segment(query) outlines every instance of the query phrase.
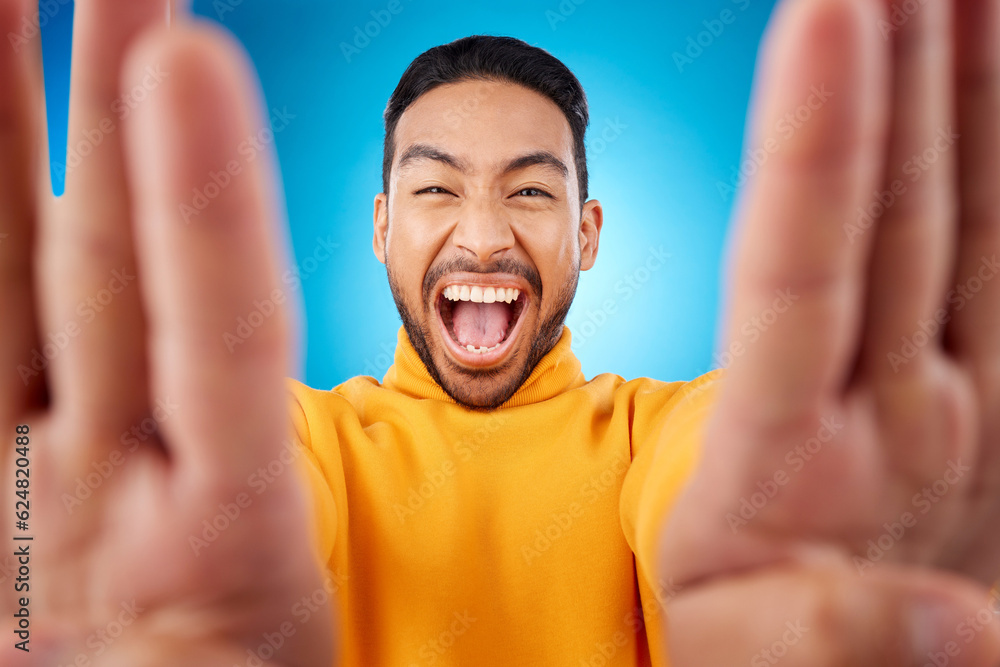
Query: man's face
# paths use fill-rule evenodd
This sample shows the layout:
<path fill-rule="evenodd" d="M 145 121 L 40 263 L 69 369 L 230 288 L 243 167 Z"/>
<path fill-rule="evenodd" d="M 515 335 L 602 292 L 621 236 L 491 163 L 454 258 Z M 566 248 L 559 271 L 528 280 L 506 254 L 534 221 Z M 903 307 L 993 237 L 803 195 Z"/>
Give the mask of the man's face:
<path fill-rule="evenodd" d="M 494 82 L 468 81 L 436 87 L 409 107 L 398 122 L 389 193 L 376 196 L 374 249 L 377 257 L 386 264 L 390 285 L 410 340 L 435 379 L 454 400 L 471 407 L 494 409 L 510 398 L 558 339 L 577 286 L 579 271 L 591 268 L 596 256 L 603 215 L 598 201 L 587 202 L 581 210 L 571 128 L 561 110 L 545 96 L 519 86 Z"/>

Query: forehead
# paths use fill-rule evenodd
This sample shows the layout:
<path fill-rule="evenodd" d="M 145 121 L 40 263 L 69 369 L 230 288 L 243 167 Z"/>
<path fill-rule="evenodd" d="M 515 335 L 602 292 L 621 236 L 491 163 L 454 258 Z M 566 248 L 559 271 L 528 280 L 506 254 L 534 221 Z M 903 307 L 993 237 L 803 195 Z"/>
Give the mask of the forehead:
<path fill-rule="evenodd" d="M 515 84 L 480 81 L 465 81 L 439 86 L 417 99 L 402 115 L 396 129 L 396 147 L 395 160 L 412 144 L 429 144 L 465 159 L 476 168 L 489 168 L 505 158 L 537 151 L 547 151 L 559 157 L 572 169 L 573 138 L 569 124 L 559 107 L 544 95 Z"/>

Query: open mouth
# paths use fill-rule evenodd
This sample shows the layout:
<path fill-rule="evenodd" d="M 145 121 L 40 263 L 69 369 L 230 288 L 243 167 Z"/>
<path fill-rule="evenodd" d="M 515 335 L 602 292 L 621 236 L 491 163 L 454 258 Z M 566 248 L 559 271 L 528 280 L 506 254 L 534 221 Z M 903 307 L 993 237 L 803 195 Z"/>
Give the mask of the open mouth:
<path fill-rule="evenodd" d="M 529 298 L 526 290 L 513 282 L 489 284 L 451 280 L 440 290 L 437 300 L 437 310 L 445 341 L 453 356 L 463 363 L 474 366 L 485 366 L 494 364 L 503 359 L 512 348 L 520 328 Z"/>

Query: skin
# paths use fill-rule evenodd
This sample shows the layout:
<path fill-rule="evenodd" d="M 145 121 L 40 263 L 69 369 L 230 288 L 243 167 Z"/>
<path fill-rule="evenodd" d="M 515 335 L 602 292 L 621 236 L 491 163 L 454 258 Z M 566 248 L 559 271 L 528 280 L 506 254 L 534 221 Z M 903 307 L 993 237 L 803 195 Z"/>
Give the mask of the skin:
<path fill-rule="evenodd" d="M 789 289 L 800 298 L 734 360 L 704 430 L 702 461 L 663 529 L 658 573 L 674 587 L 668 611 L 673 666 L 773 664 L 816 667 L 925 664 L 940 651 L 959 667 L 1000 663 L 999 624 L 986 619 L 967 643 L 956 630 L 987 605 L 986 589 L 999 573 L 1000 426 L 1000 280 L 986 280 L 961 309 L 946 299 L 951 286 L 966 285 L 1000 246 L 1000 1 L 927 2 L 885 40 L 878 27 L 890 10 L 882 0 L 799 0 L 784 4 L 771 28 L 758 79 L 754 143 L 765 145 L 779 119 L 801 106 L 815 84 L 834 92 L 750 180 L 739 212 L 725 346 L 744 341 L 740 329 L 771 307 L 775 290 Z M 70 175 L 63 199 L 50 197 L 36 132 L 41 78 L 37 47 L 0 52 L 0 231 L 0 413 L 8 464 L 15 424 L 29 424 L 32 450 L 32 649 L 30 656 L 0 644 L 4 665 L 68 664 L 87 651 L 86 636 L 115 618 L 123 601 L 134 600 L 144 610 L 121 638 L 90 662 L 103 667 L 236 664 L 287 619 L 292 603 L 324 585 L 311 552 L 304 490 L 296 474 L 283 474 L 197 557 L 188 540 L 247 486 L 248 475 L 278 459 L 289 426 L 282 379 L 289 371 L 291 314 L 281 307 L 231 353 L 221 336 L 281 284 L 280 226 L 268 157 L 257 159 L 189 225 L 177 208 L 264 123 L 253 75 L 235 44 L 213 30 L 182 24 L 163 30 L 164 4 L 147 0 L 93 0 L 78 4 L 70 141 L 73 146 L 106 117 L 116 97 L 142 80 L 145 66 L 163 65 L 171 77 Z M 505 253 L 544 287 L 527 322 L 533 331 L 557 307 L 552 295 L 596 254 L 599 213 L 589 223 L 577 206 L 525 209 L 495 170 L 495 158 L 543 145 L 570 165 L 567 129 L 543 102 L 493 84 L 483 87 L 482 124 L 427 133 L 452 90 L 428 96 L 407 112 L 400 142 L 431 139 L 474 161 L 469 175 L 434 174 L 457 191 L 447 202 L 408 201 L 402 169 L 376 212 L 375 250 L 398 280 L 399 294 L 418 322 L 425 312 L 424 276 L 457 257 L 487 267 Z M 119 269 L 137 277 L 29 383 L 15 370 Z M 873 196 L 907 175 L 904 165 L 951 123 L 959 130 L 958 150 L 945 151 L 874 226 L 852 240 L 845 231 Z M 121 436 L 150 415 L 162 396 L 186 399 L 70 516 L 62 496 L 121 447 Z M 332 665 L 331 610 L 321 606 L 270 662 L 286 667 Z M 935 504 L 862 571 L 856 561 L 939 480 L 949 480 Z M 454 389 L 483 405 L 501 398 L 500 381 L 470 390 L 430 328 L 428 351 Z M 726 518 L 781 470 L 789 476 L 744 527 L 734 532 Z M 514 95 L 533 108 L 526 126 L 551 123 L 538 137 L 490 122 Z M 888 355 L 942 307 L 944 324 L 903 364 L 892 367 Z M 813 461 L 792 474 L 788 455 L 818 433 L 822 417 L 840 424 Z M 1 1 L 0 34 L 18 31 L 29 2 Z M 529 234 L 524 221 L 534 215 L 551 222 L 550 236 Z M 794 642 L 784 638 L 788 622 L 810 628 Z M 2 618 L 10 620 L 14 602 L 4 585 Z M 0 478 L 4 498 L 12 495 L 10 465 Z M 563 202 L 574 201 L 569 177 Z"/>
<path fill-rule="evenodd" d="M 392 290 L 413 344 L 441 386 L 458 402 L 476 408 L 498 408 L 517 390 L 538 362 L 557 342 L 581 271 L 593 267 L 604 216 L 599 201 L 590 200 L 581 207 L 570 126 L 559 108 L 544 96 L 520 86 L 497 82 L 467 81 L 438 87 L 418 99 L 399 119 L 389 191 L 375 197 L 373 250 L 380 261 L 386 264 Z M 485 363 L 444 343 L 446 334 L 437 317 L 437 299 L 447 284 L 491 284 L 519 287 L 528 301 L 513 340 Z M 551 160 L 510 170 L 510 164 L 521 157 L 544 154 Z M 401 158 L 417 146 L 432 149 L 434 157 Z"/>
<path fill-rule="evenodd" d="M 681 590 L 668 607 L 676 664 L 744 665 L 782 636 L 785 622 L 802 619 L 812 634 L 787 650 L 781 665 L 932 665 L 931 654 L 951 665 L 993 665 L 1000 661 L 1000 635 L 987 592 L 1000 573 L 1000 338 L 1000 280 L 989 279 L 1000 245 L 1000 2 L 927 2 L 886 40 L 879 24 L 893 26 L 882 2 L 806 0 L 781 7 L 760 66 L 753 144 L 763 145 L 780 119 L 806 101 L 813 85 L 824 84 L 834 94 L 759 171 L 744 195 L 736 241 L 726 343 L 744 341 L 739 328 L 774 304 L 775 290 L 790 288 L 800 299 L 734 361 L 705 428 L 703 463 L 684 492 L 661 539 L 661 573 Z M 899 180 L 908 188 L 873 227 L 858 237 L 848 234 L 861 209 Z M 937 159 L 915 182 L 906 165 L 932 147 L 948 126 L 962 136 L 951 150 L 938 141 Z M 733 529 L 728 517 L 770 481 L 777 491 L 746 524 Z M 929 340 L 917 335 L 940 311 L 943 324 Z M 926 343 L 900 363 L 903 337 Z M 808 462 L 800 449 L 812 438 L 820 441 L 820 451 Z M 979 287 L 977 295 L 949 302 L 948 293 Z M 751 609 L 751 622 L 735 623 Z M 988 623 L 975 628 L 979 611 Z"/>
<path fill-rule="evenodd" d="M 164 29 L 164 2 L 86 2 L 77 4 L 69 142 L 74 146 L 109 116 L 116 97 L 141 83 L 147 66 L 159 66 L 171 75 L 69 175 L 65 196 L 53 199 L 40 159 L 42 145 L 31 142 L 39 114 L 41 74 L 37 40 L 18 52 L 0 48 L 0 138 L 0 227 L 10 234 L 0 246 L 2 328 L 0 426 L 13 435 L 16 423 L 30 425 L 32 535 L 31 654 L 15 650 L 11 640 L 1 644 L 0 664 L 19 666 L 74 664 L 81 657 L 100 667 L 243 664 L 268 634 L 280 629 L 298 600 L 324 589 L 324 578 L 312 550 L 307 497 L 294 469 L 285 468 L 259 497 L 247 480 L 280 458 L 289 427 L 283 378 L 291 372 L 288 309 L 280 309 L 230 354 L 221 334 L 281 285 L 271 156 L 261 155 L 190 225 L 178 217 L 178 205 L 237 153 L 237 145 L 265 125 L 253 72 L 232 39 L 200 27 Z M 334 658 L 329 605 L 295 628 L 272 665 L 329 667 Z M 40 332 L 61 331 L 69 320 L 79 323 L 79 332 L 40 377 L 25 385 L 15 368 L 29 362 Z M 76 313 L 77 304 L 106 288 L 114 270 L 136 277 L 89 324 Z M 206 537 L 205 526 L 236 503 L 243 493 L 254 501 L 196 555 L 190 539 Z M 154 415 L 157 399 L 178 405 L 133 452 L 121 437 Z M 103 462 L 114 469 L 71 514 L 63 499 Z M 0 1 L 0 30 L 17 32 L 30 3 Z M 3 497 L 14 498 L 13 439 L 4 437 Z M 3 585 L 3 618 L 13 619 L 13 585 Z M 123 603 L 141 611 L 118 631 Z M 119 638 L 110 643 L 94 633 L 106 629 Z"/>

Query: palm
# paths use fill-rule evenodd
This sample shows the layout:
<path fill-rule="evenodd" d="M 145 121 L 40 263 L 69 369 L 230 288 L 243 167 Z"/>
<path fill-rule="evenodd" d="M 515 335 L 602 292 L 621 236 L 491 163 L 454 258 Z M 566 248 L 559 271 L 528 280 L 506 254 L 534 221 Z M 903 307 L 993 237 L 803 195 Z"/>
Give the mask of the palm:
<path fill-rule="evenodd" d="M 35 636 L 46 641 L 48 629 L 57 630 L 67 660 L 81 654 L 93 655 L 103 647 L 117 651 L 159 639 L 180 646 L 180 637 L 157 637 L 156 627 L 196 617 L 205 624 L 203 634 L 195 633 L 195 642 L 209 647 L 243 643 L 250 652 L 266 658 L 271 648 L 298 646 L 282 656 L 283 664 L 327 665 L 331 621 L 326 602 L 334 591 L 331 582 L 323 582 L 310 555 L 306 511 L 293 468 L 284 468 L 260 496 L 250 487 L 200 483 L 170 466 L 159 452 L 138 451 L 94 493 L 78 503 L 75 496 L 60 495 L 54 485 L 39 483 L 34 493 L 49 502 L 36 506 L 34 567 L 45 576 L 35 610 L 45 622 Z M 39 459 L 33 469 L 40 481 L 47 478 L 49 462 Z M 38 452 L 46 449 L 50 438 L 36 436 L 32 443 Z M 49 432 L 49 423 L 33 418 L 39 433 Z M 304 597 L 316 601 L 303 606 Z M 192 601 L 199 601 L 193 616 Z"/>
<path fill-rule="evenodd" d="M 775 561 L 821 544 L 850 557 L 860 575 L 879 563 L 898 561 L 946 567 L 991 584 L 1000 558 L 993 532 L 981 530 L 996 518 L 995 507 L 970 495 L 984 483 L 977 419 L 967 401 L 971 379 L 957 366 L 939 358 L 939 376 L 934 380 L 921 379 L 886 389 L 862 381 L 841 394 L 820 399 L 812 416 L 800 424 L 772 432 L 755 432 L 726 423 L 725 403 L 719 403 L 704 467 L 705 495 L 691 503 L 719 518 L 699 529 L 697 539 L 712 542 L 712 558 L 699 558 L 692 576 L 698 577 L 717 568 L 733 569 Z M 754 471 L 747 480 L 726 484 L 729 474 L 712 466 L 731 466 L 737 462 Z M 774 456 L 760 456 L 763 449 L 774 451 Z"/>
<path fill-rule="evenodd" d="M 3 442 L 14 444 L 15 425 L 26 425 L 30 466 L 15 462 L 16 453 L 5 449 L 4 497 L 19 489 L 31 507 L 27 530 L 8 525 L 20 537 L 30 535 L 31 568 L 32 655 L 3 644 L 2 664 L 29 664 L 40 651 L 48 664 L 137 665 L 245 663 L 253 655 L 289 666 L 331 664 L 330 593 L 310 544 L 309 514 L 288 422 L 284 376 L 289 372 L 290 316 L 280 307 L 235 346 L 225 336 L 235 321 L 280 290 L 280 256 L 274 250 L 276 211 L 270 160 L 263 154 L 244 168 L 194 220 L 183 219 L 180 206 L 263 125 L 251 73 L 232 45 L 215 32 L 195 27 L 146 31 L 163 20 L 165 1 L 86 2 L 76 9 L 69 141 L 84 163 L 70 164 L 64 197 L 52 198 L 46 179 L 32 178 L 45 144 L 34 139 L 40 113 L 38 43 L 0 52 L 0 229 L 10 231 L 0 244 L 0 368 L 0 426 Z M 0 1 L 0 32 L 17 34 L 31 2 Z M 28 489 L 12 485 L 17 466 L 30 468 Z M 5 584 L 3 604 L 8 613 L 22 606 Z M 128 115 L 121 114 L 122 98 L 139 88 Z"/>

